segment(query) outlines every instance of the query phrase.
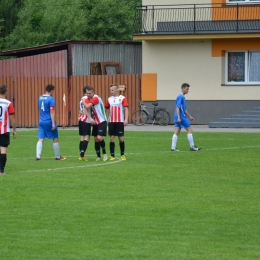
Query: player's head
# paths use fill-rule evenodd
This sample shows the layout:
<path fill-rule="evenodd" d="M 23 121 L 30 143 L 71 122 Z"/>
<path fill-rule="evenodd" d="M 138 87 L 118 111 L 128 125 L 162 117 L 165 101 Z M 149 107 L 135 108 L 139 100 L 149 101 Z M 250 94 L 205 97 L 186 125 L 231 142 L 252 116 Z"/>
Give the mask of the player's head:
<path fill-rule="evenodd" d="M 49 95 L 52 95 L 52 91 L 53 92 L 55 88 L 54 85 L 50 84 L 48 84 L 45 89 L 46 91 L 47 92 L 51 94 Z"/>
<path fill-rule="evenodd" d="M 181 87 L 182 92 L 184 95 L 188 93 L 189 91 L 189 87 L 191 86 L 187 83 L 183 83 Z"/>
<path fill-rule="evenodd" d="M 86 94 L 88 98 L 92 98 L 94 95 L 94 88 L 91 86 L 86 86 Z"/>
<path fill-rule="evenodd" d="M 0 93 L 1 95 L 5 95 L 7 92 L 7 86 L 5 85 L 1 85 L 0 88 Z"/>
<path fill-rule="evenodd" d="M 115 84 L 110 84 L 110 92 L 112 96 L 117 96 L 119 93 L 119 88 L 118 84 L 114 83 Z"/>
<path fill-rule="evenodd" d="M 87 91 L 87 87 L 89 86 L 84 86 L 83 88 L 83 92 L 85 95 Z"/>

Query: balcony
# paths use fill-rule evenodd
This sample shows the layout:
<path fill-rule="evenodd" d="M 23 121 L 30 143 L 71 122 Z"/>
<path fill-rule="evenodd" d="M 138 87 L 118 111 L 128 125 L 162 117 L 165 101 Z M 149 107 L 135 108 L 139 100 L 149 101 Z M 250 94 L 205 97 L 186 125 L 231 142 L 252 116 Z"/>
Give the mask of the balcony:
<path fill-rule="evenodd" d="M 136 9 L 135 22 L 134 24 L 135 36 L 148 35 L 205 35 L 209 34 L 213 35 L 234 34 L 260 34 L 260 4 L 215 4 L 213 5 L 197 4 L 191 5 L 187 4 L 185 5 L 162 5 L 164 6 L 155 5 L 143 6 Z"/>

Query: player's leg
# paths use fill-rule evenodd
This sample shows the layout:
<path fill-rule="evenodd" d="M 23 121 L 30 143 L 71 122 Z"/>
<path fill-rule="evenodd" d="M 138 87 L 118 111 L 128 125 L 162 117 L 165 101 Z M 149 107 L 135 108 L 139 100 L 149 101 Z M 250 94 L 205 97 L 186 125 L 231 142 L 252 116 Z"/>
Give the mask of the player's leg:
<path fill-rule="evenodd" d="M 7 147 L 9 146 L 10 142 L 10 133 L 6 133 L 1 135 L 0 136 L 0 167 L 0 174 L 5 174 L 5 169 L 7 158 Z"/>
<path fill-rule="evenodd" d="M 108 123 L 108 130 L 110 138 L 110 153 L 111 157 L 110 160 L 112 161 L 116 160 L 115 155 L 115 123 Z"/>
<path fill-rule="evenodd" d="M 55 156 L 55 160 L 65 161 L 66 159 L 66 158 L 60 155 L 60 149 L 58 135 L 58 131 L 57 124 L 54 130 L 51 130 L 51 127 L 46 127 L 46 131 L 47 133 L 48 139 L 53 139 L 53 148 Z"/>
<path fill-rule="evenodd" d="M 126 160 L 125 154 L 125 150 L 124 133 L 124 123 L 122 122 L 116 124 L 116 135 L 118 136 L 119 142 L 120 152 L 121 160 Z"/>
<path fill-rule="evenodd" d="M 85 153 L 87 149 L 90 138 L 91 126 L 91 125 L 92 124 L 79 121 L 81 122 L 80 133 L 81 137 L 80 142 L 80 155 L 79 160 L 83 161 L 87 161 L 87 158 L 85 157 Z"/>
<path fill-rule="evenodd" d="M 106 152 L 105 141 L 103 137 L 106 136 L 107 128 L 107 122 L 105 121 L 101 123 L 98 126 L 98 132 L 97 139 L 98 139 L 100 143 L 100 147 L 102 148 L 103 157 L 103 161 L 106 161 L 108 159 L 107 156 Z"/>
<path fill-rule="evenodd" d="M 175 131 L 172 137 L 172 140 L 171 151 L 179 151 L 176 147 L 178 139 L 178 136 L 181 130 L 181 127 L 179 123 L 175 123 Z"/>
<path fill-rule="evenodd" d="M 45 126 L 44 122 L 40 121 L 38 127 L 38 141 L 36 147 L 36 161 L 42 160 L 41 159 L 41 154 L 42 152 L 44 139 L 48 137 L 47 136 L 45 130 Z M 51 122 L 50 123 L 51 125 Z"/>
<path fill-rule="evenodd" d="M 98 138 L 97 137 L 98 129 L 97 125 L 93 125 L 92 134 L 92 135 L 94 138 L 94 148 L 96 152 L 97 156 L 97 157 L 96 161 L 100 161 L 101 160 L 100 147 L 100 143 Z"/>
<path fill-rule="evenodd" d="M 193 135 L 193 131 L 191 127 L 192 126 L 187 126 L 189 127 L 185 128 L 187 132 L 187 138 L 189 142 L 190 147 L 190 151 L 198 151 L 202 149 L 200 148 L 195 146 L 194 143 Z"/>

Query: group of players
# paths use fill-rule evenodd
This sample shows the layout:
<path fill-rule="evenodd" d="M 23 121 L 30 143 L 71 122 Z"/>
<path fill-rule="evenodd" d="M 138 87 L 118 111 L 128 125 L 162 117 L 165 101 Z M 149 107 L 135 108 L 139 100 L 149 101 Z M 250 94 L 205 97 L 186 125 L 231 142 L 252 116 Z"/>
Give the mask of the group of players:
<path fill-rule="evenodd" d="M 115 137 L 118 136 L 120 149 L 120 156 L 121 160 L 126 160 L 125 153 L 124 128 L 128 123 L 128 103 L 127 98 L 120 94 L 120 90 L 118 84 L 110 84 L 110 90 L 111 96 L 106 101 L 105 105 L 100 97 L 94 92 L 94 88 L 90 86 L 83 87 L 83 96 L 80 101 L 80 109 L 78 118 L 79 124 L 79 133 L 80 137 L 79 150 L 80 153 L 79 158 L 80 161 L 86 161 L 88 160 L 85 154 L 90 140 L 91 130 L 92 127 L 92 136 L 94 136 L 95 148 L 97 156 L 96 161 L 107 161 L 108 159 L 104 137 L 107 133 L 107 123 L 108 121 L 108 131 L 110 138 L 110 160 L 112 161 L 116 160 L 115 153 Z M 46 93 L 38 98 L 38 106 L 40 117 L 38 128 L 38 141 L 36 147 L 36 161 L 42 160 L 41 156 L 44 138 L 53 139 L 53 147 L 56 160 L 64 161 L 66 158 L 60 155 L 60 151 L 58 139 L 58 130 L 55 121 L 55 99 L 52 97 L 54 89 L 53 85 L 50 84 L 46 86 Z M 109 116 L 107 121 L 106 111 L 109 110 Z M 102 159 L 101 156 L 101 148 L 102 150 Z"/>
<path fill-rule="evenodd" d="M 85 155 L 90 138 L 92 127 L 92 136 L 94 136 L 95 148 L 97 156 L 96 161 L 107 161 L 108 159 L 104 137 L 107 133 L 107 123 L 108 121 L 108 131 L 110 138 L 110 161 L 116 160 L 115 153 L 115 137 L 118 136 L 119 142 L 121 160 L 126 160 L 125 153 L 124 128 L 128 123 L 128 100 L 120 93 L 118 84 L 110 84 L 110 92 L 111 96 L 107 99 L 105 105 L 100 97 L 94 92 L 94 88 L 90 86 L 83 87 L 83 96 L 80 101 L 80 109 L 78 118 L 79 122 L 79 133 L 80 137 L 79 150 L 79 161 L 88 161 Z M 58 129 L 55 120 L 55 100 L 52 96 L 55 88 L 52 84 L 48 84 L 45 89 L 45 94 L 41 95 L 38 100 L 38 106 L 40 117 L 38 128 L 38 141 L 36 147 L 36 161 L 42 160 L 41 156 L 44 139 L 53 139 L 53 147 L 55 155 L 55 160 L 63 161 L 67 159 L 61 156 L 58 137 Z M 14 108 L 12 102 L 6 99 L 7 91 L 7 86 L 3 84 L 0 88 L 0 175 L 5 173 L 4 171 L 7 159 L 7 148 L 10 143 L 10 123 L 13 128 L 13 137 L 16 138 L 16 126 L 14 114 Z M 189 91 L 190 85 L 184 82 L 181 87 L 181 92 L 176 99 L 176 105 L 174 117 L 175 130 L 172 139 L 171 151 L 176 152 L 180 151 L 175 147 L 182 127 L 187 130 L 187 136 L 190 146 L 190 151 L 198 151 L 202 149 L 194 145 L 192 130 L 190 122 L 194 120 L 187 110 L 185 96 Z M 106 111 L 109 110 L 109 116 L 107 121 Z M 101 148 L 102 150 L 102 159 L 101 156 Z"/>

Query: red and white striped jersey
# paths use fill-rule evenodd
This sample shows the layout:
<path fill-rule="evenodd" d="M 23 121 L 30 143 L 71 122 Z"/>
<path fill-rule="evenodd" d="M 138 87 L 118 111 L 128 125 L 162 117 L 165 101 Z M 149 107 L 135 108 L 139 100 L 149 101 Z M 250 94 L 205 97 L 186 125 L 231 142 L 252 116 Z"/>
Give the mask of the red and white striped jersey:
<path fill-rule="evenodd" d="M 85 99 L 85 101 L 84 101 L 86 104 L 91 103 L 94 105 L 91 108 L 93 119 L 94 119 L 96 124 L 99 124 L 105 121 L 107 121 L 105 112 L 105 108 L 102 100 L 99 96 L 95 94 L 91 99 L 89 98 Z"/>
<path fill-rule="evenodd" d="M 126 98 L 124 96 L 120 95 L 118 96 L 113 96 L 109 97 L 105 105 L 105 108 L 110 109 L 109 122 L 124 122 L 124 108 L 127 107 L 128 107 L 128 102 Z"/>
<path fill-rule="evenodd" d="M 10 120 L 9 115 L 11 115 L 15 113 L 15 111 L 13 105 L 9 100 L 2 98 L 0 98 L 0 134 L 4 134 L 5 133 L 10 132 Z"/>
<path fill-rule="evenodd" d="M 83 122 L 90 123 L 90 120 L 86 114 L 85 111 L 86 108 L 84 106 L 85 99 L 87 99 L 87 96 L 83 96 L 80 101 L 79 104 L 80 111 L 83 113 L 79 113 L 78 118 L 78 120 Z"/>

